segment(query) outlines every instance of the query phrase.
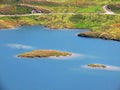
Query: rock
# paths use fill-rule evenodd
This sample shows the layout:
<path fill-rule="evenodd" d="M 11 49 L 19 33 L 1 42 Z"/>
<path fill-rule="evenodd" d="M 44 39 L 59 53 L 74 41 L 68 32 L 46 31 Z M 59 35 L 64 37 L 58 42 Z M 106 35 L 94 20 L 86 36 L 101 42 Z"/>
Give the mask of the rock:
<path fill-rule="evenodd" d="M 99 37 L 100 33 L 101 32 L 81 32 L 83 33 L 79 33 L 78 36 L 84 37 L 88 37 L 95 38 Z"/>

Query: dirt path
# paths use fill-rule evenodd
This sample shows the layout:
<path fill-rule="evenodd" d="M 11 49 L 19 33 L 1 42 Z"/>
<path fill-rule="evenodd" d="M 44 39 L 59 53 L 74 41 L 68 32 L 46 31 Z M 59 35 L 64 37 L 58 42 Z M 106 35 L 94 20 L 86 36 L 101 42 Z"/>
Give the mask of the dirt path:
<path fill-rule="evenodd" d="M 72 14 L 70 15 L 81 14 L 99 14 L 97 13 L 45 13 L 47 14 L 43 13 L 35 13 L 33 14 L 24 14 L 18 15 L 20 14 L 16 15 L 0 15 L 0 17 L 9 16 L 7 17 L 18 16 L 35 16 L 39 15 L 37 16 L 42 15 L 50 15 L 59 14 L 57 15 L 61 14 L 66 15 L 64 14 L 68 15 Z M 98 13 L 101 14 L 108 14 L 120 16 L 120 14 L 116 14 L 112 11 L 109 9 L 108 8 L 106 4 L 104 7 L 103 5 L 103 10 L 104 8 L 105 13 Z M 38 6 L 37 6 L 26 4 L 21 4 L 19 5 L 25 6 L 37 8 L 41 8 Z"/>

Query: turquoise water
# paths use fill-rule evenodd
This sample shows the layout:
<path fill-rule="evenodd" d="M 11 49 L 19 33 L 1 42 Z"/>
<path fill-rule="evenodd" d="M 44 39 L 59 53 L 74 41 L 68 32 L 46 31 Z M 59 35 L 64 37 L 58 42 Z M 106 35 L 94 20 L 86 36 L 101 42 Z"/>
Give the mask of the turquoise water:
<path fill-rule="evenodd" d="M 77 37 L 78 32 L 83 32 L 86 30 L 79 30 L 75 29 L 71 30 L 66 29 L 62 30 L 52 30 L 44 27 L 38 26 L 25 26 L 27 27 L 22 27 L 15 29 L 0 31 L 0 85 L 0 90 L 120 90 L 120 68 L 119 70 L 120 64 L 120 42 L 113 41 L 109 40 L 93 39 L 87 38 Z M 17 56 L 15 55 L 25 52 L 33 50 L 37 50 L 35 49 L 49 49 L 65 51 L 75 53 L 75 56 L 64 58 L 36 58 L 32 59 L 24 58 L 17 58 Z M 91 63 L 97 63 L 104 64 L 112 66 L 114 66 L 118 69 L 111 70 L 93 69 L 86 68 L 82 66 L 86 65 Z"/>

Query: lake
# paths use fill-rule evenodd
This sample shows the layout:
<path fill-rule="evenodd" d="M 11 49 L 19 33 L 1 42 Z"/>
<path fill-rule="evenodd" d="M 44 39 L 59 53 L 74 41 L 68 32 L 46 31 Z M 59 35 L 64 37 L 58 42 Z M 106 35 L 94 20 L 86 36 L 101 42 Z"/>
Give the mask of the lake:
<path fill-rule="evenodd" d="M 77 34 L 80 32 L 84 32 L 88 30 L 70 29 L 50 29 L 40 26 L 23 26 L 25 27 L 20 27 L 15 29 L 5 30 L 1 30 L 0 33 L 0 86 L 0 90 L 120 90 L 120 42 L 110 40 L 106 40 L 89 38 L 78 37 Z M 47 49 L 65 51 L 70 52 L 75 54 L 75 55 L 71 57 L 61 58 L 32 58 L 34 59 L 26 58 L 18 58 L 17 55 L 26 52 L 34 50 L 38 50 L 36 49 Z M 95 69 L 85 68 L 84 65 L 90 64 L 92 63 L 96 63 L 108 65 L 109 65 L 114 67 L 118 69 L 109 70 Z"/>

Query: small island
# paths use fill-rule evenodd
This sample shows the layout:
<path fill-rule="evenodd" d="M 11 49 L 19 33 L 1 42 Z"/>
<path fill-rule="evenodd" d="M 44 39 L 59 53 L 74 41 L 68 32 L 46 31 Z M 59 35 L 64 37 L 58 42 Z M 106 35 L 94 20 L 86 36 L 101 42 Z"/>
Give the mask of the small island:
<path fill-rule="evenodd" d="M 105 68 L 108 67 L 102 64 L 88 64 L 88 67 L 97 68 Z"/>
<path fill-rule="evenodd" d="M 18 57 L 22 57 L 25 58 L 23 57 L 28 58 L 34 58 L 39 57 L 37 58 L 49 57 L 53 57 L 51 56 L 55 57 L 66 56 L 71 56 L 72 54 L 67 52 L 63 52 L 55 50 L 34 50 L 34 51 L 23 53 L 18 55 Z"/>

